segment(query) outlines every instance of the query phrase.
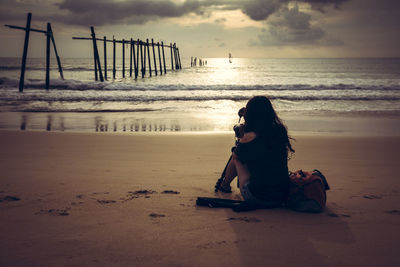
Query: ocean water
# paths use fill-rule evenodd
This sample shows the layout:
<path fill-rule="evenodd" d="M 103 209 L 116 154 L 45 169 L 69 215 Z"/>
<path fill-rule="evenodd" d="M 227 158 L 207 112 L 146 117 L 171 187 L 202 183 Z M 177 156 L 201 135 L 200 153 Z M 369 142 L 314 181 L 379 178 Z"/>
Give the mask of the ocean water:
<path fill-rule="evenodd" d="M 367 59 L 258 59 L 236 58 L 230 64 L 227 58 L 208 58 L 205 66 L 190 67 L 190 59 L 182 59 L 182 70 L 172 72 L 169 59 L 166 60 L 167 74 L 155 76 L 153 64 L 151 78 L 147 69 L 146 78 L 132 78 L 129 74 L 129 58 L 126 59 L 125 78 L 122 78 L 122 60 L 118 58 L 116 78 L 112 79 L 112 61 L 107 65 L 108 81 L 100 82 L 94 80 L 93 59 L 61 59 L 65 80 L 60 80 L 54 58 L 52 58 L 50 91 L 44 90 L 45 64 L 44 59 L 28 59 L 24 93 L 18 93 L 21 58 L 0 58 L 0 128 L 7 129 L 78 131 L 231 131 L 233 124 L 238 123 L 237 110 L 244 105 L 249 98 L 255 95 L 265 95 L 269 97 L 278 113 L 287 123 L 289 130 L 312 132 L 378 132 L 385 134 L 399 134 L 400 96 L 400 58 Z"/>

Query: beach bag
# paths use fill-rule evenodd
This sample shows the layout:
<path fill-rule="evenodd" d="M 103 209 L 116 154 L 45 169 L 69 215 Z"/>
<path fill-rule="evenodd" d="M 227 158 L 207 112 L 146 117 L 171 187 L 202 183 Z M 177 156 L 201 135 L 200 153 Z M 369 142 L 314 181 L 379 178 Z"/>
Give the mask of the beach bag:
<path fill-rule="evenodd" d="M 290 187 L 289 196 L 286 205 L 289 208 L 301 212 L 306 212 L 317 213 L 322 212 L 326 205 L 326 191 L 330 189 L 330 188 L 324 175 L 318 170 L 314 169 L 312 172 L 299 170 L 294 172 L 289 172 L 290 183 Z"/>

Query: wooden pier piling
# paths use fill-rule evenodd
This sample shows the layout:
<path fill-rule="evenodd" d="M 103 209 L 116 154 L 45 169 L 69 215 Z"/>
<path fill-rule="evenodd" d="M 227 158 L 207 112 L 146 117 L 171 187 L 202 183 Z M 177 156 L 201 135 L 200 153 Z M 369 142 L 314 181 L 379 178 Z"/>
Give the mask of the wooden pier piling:
<path fill-rule="evenodd" d="M 174 64 L 173 61 L 174 63 L 173 56 L 173 51 L 172 53 L 173 49 L 172 43 L 170 43 L 170 47 L 171 57 L 171 70 L 174 70 Z"/>
<path fill-rule="evenodd" d="M 101 67 L 99 55 L 97 47 L 96 38 L 93 25 L 92 27 L 91 25 L 91 33 L 93 42 L 94 58 L 95 63 L 95 67 L 97 66 L 98 71 L 99 73 L 100 81 L 102 82 L 104 81 L 101 69 Z M 97 72 L 95 68 L 96 74 Z M 96 75 L 97 77 L 97 74 Z"/>
<path fill-rule="evenodd" d="M 103 49 L 104 55 L 104 79 L 107 80 L 107 43 L 106 36 L 104 36 L 103 39 L 104 45 L 103 43 L 104 47 Z"/>
<path fill-rule="evenodd" d="M 125 41 L 126 40 L 122 39 L 122 77 L 125 78 Z"/>
<path fill-rule="evenodd" d="M 164 46 L 169 47 L 171 54 L 171 70 L 177 70 L 181 69 L 179 50 L 176 46 L 176 43 L 168 45 L 166 45 L 162 42 L 155 43 L 153 38 L 151 40 L 151 44 L 148 37 L 145 41 L 138 39 L 134 41 L 131 37 L 130 44 L 130 50 L 129 76 L 133 77 L 133 70 L 135 73 L 135 79 L 137 79 L 139 71 L 139 65 L 143 79 L 146 75 L 146 64 L 148 64 L 149 77 L 153 77 L 152 60 L 154 65 L 154 72 L 156 76 L 160 73 L 162 75 L 167 73 L 166 66 L 166 57 L 164 49 Z M 115 66 L 116 50 L 116 43 L 122 43 L 122 77 L 125 78 L 125 44 L 130 43 L 124 39 L 120 40 L 115 40 L 114 35 L 112 40 L 107 40 L 104 36 L 104 39 L 98 39 L 104 41 L 104 43 L 109 42 L 113 42 L 113 74 L 114 80 L 116 70 Z M 100 60 L 96 52 L 95 43 L 96 38 L 77 37 L 73 37 L 73 39 L 87 40 L 89 39 L 93 41 L 93 46 L 95 58 L 95 67 L 97 70 L 94 74 L 102 74 L 99 64 Z M 159 72 L 157 66 L 156 51 L 155 46 L 157 46 L 158 54 Z M 151 56 L 151 49 L 153 52 L 153 56 Z M 106 53 L 104 56 L 106 62 Z M 162 54 L 162 62 L 161 59 L 161 52 Z M 106 71 L 106 64 L 105 66 L 105 73 Z"/>
<path fill-rule="evenodd" d="M 147 53 L 148 57 L 149 71 L 149 76 L 152 77 L 151 65 L 150 54 L 149 43 L 149 39 L 146 39 Z"/>
<path fill-rule="evenodd" d="M 11 25 L 3 25 L 12 29 L 25 30 L 25 35 L 23 53 L 21 66 L 21 70 L 19 84 L 19 92 L 23 92 L 24 86 L 24 80 L 26 68 L 26 64 L 28 49 L 29 42 L 30 32 L 35 32 L 44 33 L 46 37 L 46 65 L 45 70 L 46 68 L 45 87 L 47 91 L 49 89 L 50 79 L 50 51 L 51 47 L 50 42 L 52 42 L 56 57 L 58 66 L 58 70 L 60 74 L 61 79 L 64 79 L 63 74 L 60 58 L 58 55 L 55 43 L 54 37 L 50 23 L 47 23 L 47 27 L 46 30 L 42 30 L 31 28 L 32 13 L 28 13 L 27 18 L 26 27 L 23 27 Z"/>
<path fill-rule="evenodd" d="M 31 20 L 32 14 L 30 13 L 28 13 L 27 17 L 27 21 L 25 30 L 25 34 L 24 47 L 22 60 L 21 69 L 20 79 L 19 86 L 19 91 L 22 92 L 23 92 L 24 84 L 24 78 L 26 65 L 26 61 L 28 49 L 29 39 L 30 32 Z"/>
<path fill-rule="evenodd" d="M 157 42 L 158 50 L 159 59 L 160 69 L 160 75 L 162 75 L 162 71 L 163 73 L 162 68 L 161 57 L 160 46 L 159 42 Z"/>
<path fill-rule="evenodd" d="M 133 53 L 132 49 L 133 43 L 133 41 L 131 37 L 130 44 L 130 65 L 129 76 L 132 77 L 132 73 L 133 59 L 132 55 Z"/>
<path fill-rule="evenodd" d="M 164 70 L 164 74 L 166 74 L 166 66 L 165 59 L 164 46 L 163 41 L 161 42 L 162 46 L 162 50 L 163 58 Z"/>
<path fill-rule="evenodd" d="M 113 79 L 115 79 L 116 75 L 116 41 L 113 35 Z"/>
<path fill-rule="evenodd" d="M 53 47 L 55 54 L 57 62 L 59 74 L 61 79 L 64 80 L 63 71 L 60 58 L 58 54 L 57 49 L 55 43 L 53 32 L 51 26 L 50 22 L 49 25 L 49 29 L 51 33 L 50 37 L 53 45 Z"/>
<path fill-rule="evenodd" d="M 146 43 L 144 42 L 142 42 L 143 50 L 143 59 L 144 65 L 143 67 L 144 75 L 146 75 Z"/>
<path fill-rule="evenodd" d="M 177 48 L 177 52 L 178 58 L 179 69 L 182 69 L 181 61 L 180 57 L 179 48 Z"/>
<path fill-rule="evenodd" d="M 139 57 L 140 45 L 140 41 L 141 40 L 137 39 L 137 72 L 135 74 L 135 78 L 139 77 L 138 76 L 139 70 Z"/>
<path fill-rule="evenodd" d="M 173 46 L 174 48 L 174 53 L 175 65 L 175 69 L 178 70 L 179 70 L 178 58 L 177 55 L 176 44 L 175 42 Z"/>
<path fill-rule="evenodd" d="M 140 50 L 141 64 L 141 68 L 142 78 L 144 78 L 145 72 L 144 74 L 143 55 L 143 48 L 142 41 L 140 41 Z"/>
<path fill-rule="evenodd" d="M 154 41 L 152 37 L 151 41 L 152 45 L 153 56 L 154 62 L 154 66 L 155 74 L 157 77 L 157 68 L 156 59 L 154 45 Z"/>
<path fill-rule="evenodd" d="M 50 76 L 50 40 L 51 30 L 50 23 L 47 23 L 46 43 L 46 73 L 45 86 L 46 90 L 49 90 Z"/>

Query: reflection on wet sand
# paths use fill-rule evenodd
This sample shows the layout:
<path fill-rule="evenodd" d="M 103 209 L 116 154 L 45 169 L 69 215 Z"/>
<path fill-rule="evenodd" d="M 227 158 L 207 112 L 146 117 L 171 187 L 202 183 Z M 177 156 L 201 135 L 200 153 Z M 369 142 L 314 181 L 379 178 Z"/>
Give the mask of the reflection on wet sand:
<path fill-rule="evenodd" d="M 106 132 L 110 131 L 115 132 L 168 132 L 191 131 L 203 131 L 208 129 L 201 125 L 187 125 L 187 123 L 177 120 L 148 119 L 138 118 L 119 118 L 113 119 L 109 117 L 101 116 L 89 117 L 84 120 L 71 120 L 69 116 L 63 117 L 60 113 L 50 114 L 40 114 L 36 113 L 34 114 L 22 114 L 20 118 L 20 122 L 19 126 L 20 130 L 38 130 L 53 131 L 78 130 L 80 128 L 85 131 Z M 80 125 L 78 129 L 75 126 Z M 92 127 L 90 122 L 93 122 Z"/>
<path fill-rule="evenodd" d="M 124 132 L 128 131 L 133 132 L 150 132 L 181 131 L 182 128 L 179 122 L 173 122 L 169 127 L 166 123 L 158 122 L 152 122 L 144 120 L 134 119 L 132 121 L 124 120 L 119 125 L 117 121 L 112 122 L 114 132 L 122 131 Z M 109 122 L 104 120 L 100 117 L 95 117 L 95 132 L 107 132 L 108 128 Z"/>
<path fill-rule="evenodd" d="M 25 130 L 26 129 L 27 121 L 27 117 L 28 116 L 24 115 L 22 117 L 20 128 L 21 130 Z"/>

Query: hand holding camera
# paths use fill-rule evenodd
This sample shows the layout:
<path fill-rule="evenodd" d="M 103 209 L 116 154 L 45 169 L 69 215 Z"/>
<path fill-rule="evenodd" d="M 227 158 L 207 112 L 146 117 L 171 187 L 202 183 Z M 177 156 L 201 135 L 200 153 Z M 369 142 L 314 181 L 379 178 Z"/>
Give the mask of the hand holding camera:
<path fill-rule="evenodd" d="M 233 129 L 235 133 L 236 138 L 242 138 L 244 134 L 244 124 L 240 124 L 240 121 L 242 117 L 244 117 L 246 110 L 245 106 L 244 108 L 243 106 L 238 112 L 239 119 L 238 124 L 236 124 L 233 128 Z"/>

